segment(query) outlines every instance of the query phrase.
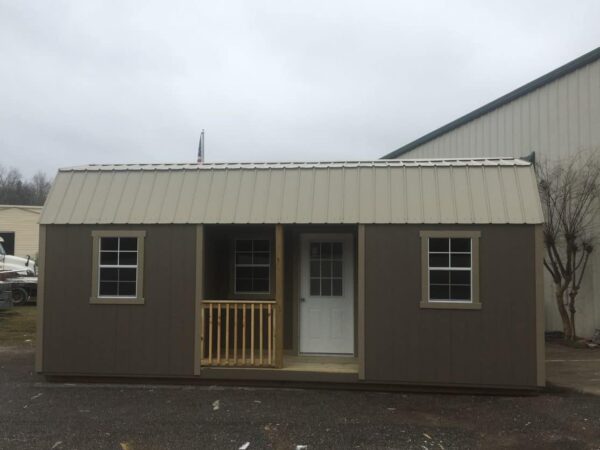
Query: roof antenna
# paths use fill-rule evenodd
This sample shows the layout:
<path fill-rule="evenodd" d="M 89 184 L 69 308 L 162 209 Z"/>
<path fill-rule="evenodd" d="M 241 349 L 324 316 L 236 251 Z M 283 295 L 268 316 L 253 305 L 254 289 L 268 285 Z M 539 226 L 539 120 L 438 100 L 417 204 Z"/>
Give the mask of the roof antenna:
<path fill-rule="evenodd" d="M 199 164 L 203 164 L 204 160 L 205 150 L 205 133 L 204 129 L 203 129 L 200 135 L 198 150 L 197 159 L 197 163 Z"/>

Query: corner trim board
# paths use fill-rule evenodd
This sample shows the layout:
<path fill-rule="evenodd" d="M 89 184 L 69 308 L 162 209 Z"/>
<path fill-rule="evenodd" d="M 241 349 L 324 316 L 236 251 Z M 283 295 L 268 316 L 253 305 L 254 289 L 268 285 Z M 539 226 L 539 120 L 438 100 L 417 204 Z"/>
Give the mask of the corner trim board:
<path fill-rule="evenodd" d="M 44 321 L 44 297 L 45 275 L 46 234 L 47 230 L 45 225 L 39 225 L 39 241 L 38 264 L 38 281 L 36 305 L 36 341 L 35 364 L 35 370 L 38 374 L 43 371 L 43 353 Z"/>
<path fill-rule="evenodd" d="M 203 333 L 202 330 L 203 324 L 201 319 L 202 315 L 202 306 L 204 290 L 204 229 L 203 225 L 197 225 L 196 230 L 196 278 L 195 293 L 194 350 L 194 375 L 201 375 L 201 363 L 203 347 L 202 337 Z"/>
<path fill-rule="evenodd" d="M 365 269 L 366 247 L 366 232 L 364 224 L 358 224 L 357 261 L 358 292 L 357 313 L 358 337 L 358 345 L 357 349 L 359 370 L 358 374 L 359 380 L 365 380 L 365 298 L 366 292 Z"/>

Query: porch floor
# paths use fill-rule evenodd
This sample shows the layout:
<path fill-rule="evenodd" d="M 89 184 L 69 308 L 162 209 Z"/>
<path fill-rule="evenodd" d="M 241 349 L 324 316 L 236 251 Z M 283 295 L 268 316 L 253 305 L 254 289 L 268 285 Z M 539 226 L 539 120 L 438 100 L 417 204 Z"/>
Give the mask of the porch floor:
<path fill-rule="evenodd" d="M 358 373 L 358 362 L 357 358 L 348 356 L 332 356 L 310 355 L 298 355 L 284 354 L 283 363 L 283 370 L 292 371 L 312 372 L 343 373 Z"/>

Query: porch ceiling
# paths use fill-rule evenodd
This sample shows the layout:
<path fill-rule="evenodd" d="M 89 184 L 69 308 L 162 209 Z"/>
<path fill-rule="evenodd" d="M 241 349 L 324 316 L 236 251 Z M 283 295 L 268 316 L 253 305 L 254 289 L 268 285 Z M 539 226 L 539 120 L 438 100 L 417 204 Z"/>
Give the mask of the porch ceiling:
<path fill-rule="evenodd" d="M 444 224 L 535 224 L 543 221 L 533 167 L 520 159 L 401 160 L 325 163 L 182 164 L 103 166 L 85 166 L 59 170 L 41 217 L 41 224 L 260 224 L 266 223 L 299 224 L 413 223 Z"/>

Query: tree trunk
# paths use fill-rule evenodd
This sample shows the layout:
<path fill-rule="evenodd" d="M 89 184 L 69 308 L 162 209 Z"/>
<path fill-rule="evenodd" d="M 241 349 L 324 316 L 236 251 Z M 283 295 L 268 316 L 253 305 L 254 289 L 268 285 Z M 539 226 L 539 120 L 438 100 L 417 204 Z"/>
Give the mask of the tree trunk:
<path fill-rule="evenodd" d="M 563 330 L 565 339 L 570 339 L 572 333 L 571 330 L 571 323 L 569 315 L 567 311 L 564 303 L 564 299 L 565 289 L 558 283 L 555 287 L 555 293 L 557 306 L 563 323 Z"/>
<path fill-rule="evenodd" d="M 575 316 L 576 310 L 574 305 L 575 301 L 575 297 L 577 296 L 577 291 L 571 291 L 569 294 L 569 312 L 570 330 L 571 334 L 570 336 L 570 340 L 575 341 L 577 337 L 576 335 L 575 320 Z"/>

